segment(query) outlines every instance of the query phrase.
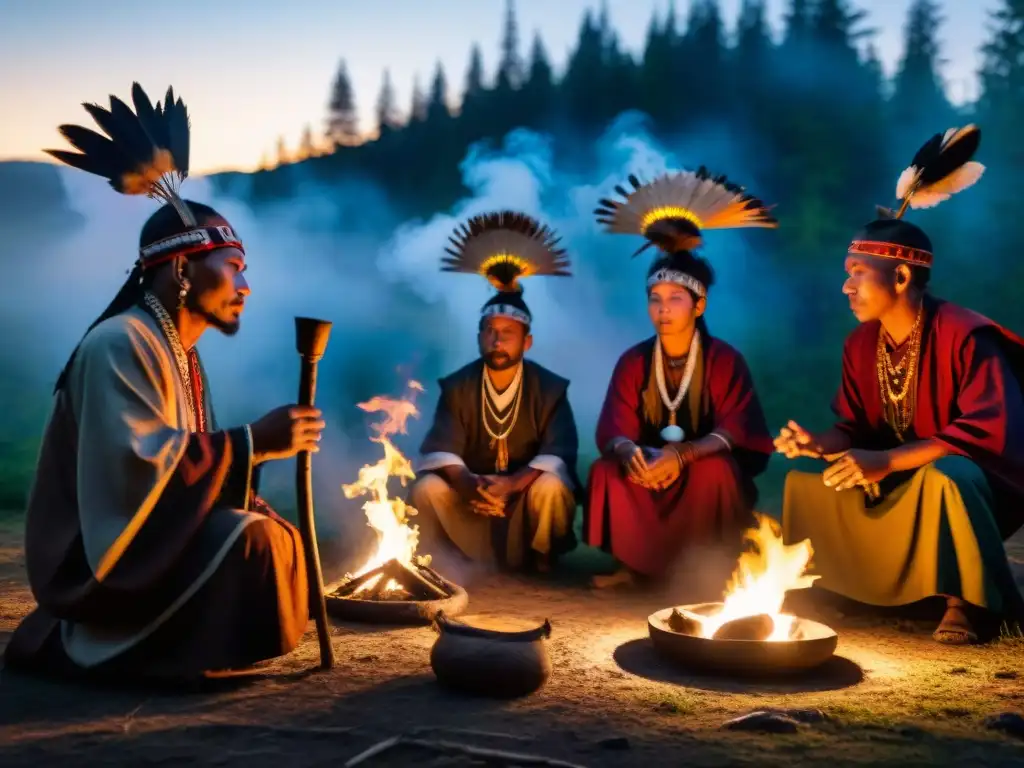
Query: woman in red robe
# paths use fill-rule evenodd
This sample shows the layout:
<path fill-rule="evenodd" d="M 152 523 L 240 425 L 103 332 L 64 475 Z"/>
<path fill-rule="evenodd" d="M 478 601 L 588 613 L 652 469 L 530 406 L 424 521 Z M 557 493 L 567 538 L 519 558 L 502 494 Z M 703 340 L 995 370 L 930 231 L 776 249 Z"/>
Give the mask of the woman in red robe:
<path fill-rule="evenodd" d="M 616 365 L 598 423 L 596 438 L 602 456 L 591 468 L 584 524 L 586 543 L 611 552 L 621 564 L 616 574 L 594 578 L 596 587 L 632 581 L 635 575 L 661 578 L 685 549 L 740 541 L 741 532 L 749 525 L 756 494 L 753 478 L 765 469 L 773 446 L 744 356 L 727 343 L 710 335 L 704 317 L 708 290 L 715 279 L 709 262 L 691 252 L 701 243 L 701 229 L 749 226 L 776 227 L 763 203 L 721 177 L 711 178 L 703 168 L 695 172 L 672 174 L 642 186 L 631 177 L 634 190 L 621 202 L 603 201 L 598 218 L 612 232 L 641 234 L 662 251 L 647 274 L 648 309 L 656 335 L 626 351 Z"/>

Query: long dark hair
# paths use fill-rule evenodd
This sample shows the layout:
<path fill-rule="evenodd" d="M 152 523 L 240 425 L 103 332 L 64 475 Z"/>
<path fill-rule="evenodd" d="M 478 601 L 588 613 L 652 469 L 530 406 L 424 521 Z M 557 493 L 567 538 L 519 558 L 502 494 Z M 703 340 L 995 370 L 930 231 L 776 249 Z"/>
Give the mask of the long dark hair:
<path fill-rule="evenodd" d="M 98 325 L 108 319 L 120 314 L 137 305 L 146 291 L 151 287 L 155 276 L 155 270 L 144 270 L 137 261 L 125 282 L 103 312 L 90 324 L 82 339 Z M 140 233 L 139 244 L 140 249 L 160 240 L 183 233 L 189 229 L 182 221 L 180 216 L 171 204 L 165 204 L 154 213 L 145 223 Z M 221 216 L 218 212 L 210 206 L 186 199 L 186 204 L 200 224 Z M 71 368 L 81 344 L 80 340 L 60 373 L 54 388 L 54 394 L 64 388 Z"/>
<path fill-rule="evenodd" d="M 670 253 L 665 253 L 655 260 L 648 271 L 648 278 L 661 269 L 668 269 L 685 273 L 702 283 L 709 293 L 715 281 L 714 269 L 706 259 L 687 250 L 681 250 Z M 705 340 L 709 335 L 707 323 L 703 314 L 696 319 L 695 326 Z M 691 288 L 686 288 L 695 305 L 700 298 Z"/>

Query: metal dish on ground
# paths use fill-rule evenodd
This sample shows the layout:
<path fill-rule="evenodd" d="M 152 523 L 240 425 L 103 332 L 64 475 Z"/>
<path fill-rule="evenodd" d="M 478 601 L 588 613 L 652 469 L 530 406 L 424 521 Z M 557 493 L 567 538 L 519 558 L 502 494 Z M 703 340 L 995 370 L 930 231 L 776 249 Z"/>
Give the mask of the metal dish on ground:
<path fill-rule="evenodd" d="M 464 588 L 448 580 L 429 567 L 418 565 L 410 567 L 392 559 L 378 568 L 342 583 L 325 597 L 328 614 L 340 620 L 385 624 L 429 624 L 441 610 L 448 615 L 460 615 L 468 604 L 468 593 Z"/>
<path fill-rule="evenodd" d="M 794 622 L 790 640 L 775 641 L 735 639 L 714 639 L 678 631 L 670 623 L 674 609 L 670 607 L 658 611 L 648 617 L 649 633 L 654 647 L 664 657 L 693 671 L 732 675 L 758 675 L 791 674 L 811 669 L 824 663 L 833 657 L 838 641 L 838 635 L 830 627 L 815 621 L 797 617 Z M 722 607 L 722 603 L 705 603 L 679 607 L 686 611 L 704 616 L 712 616 Z"/>

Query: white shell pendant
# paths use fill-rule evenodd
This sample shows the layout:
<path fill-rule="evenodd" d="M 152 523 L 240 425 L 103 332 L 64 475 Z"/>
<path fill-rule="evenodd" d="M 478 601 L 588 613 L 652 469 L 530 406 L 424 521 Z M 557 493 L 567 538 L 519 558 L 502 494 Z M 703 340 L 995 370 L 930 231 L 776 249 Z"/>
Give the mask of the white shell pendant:
<path fill-rule="evenodd" d="M 682 442 L 685 436 L 684 430 L 676 424 L 670 424 L 661 430 L 660 435 L 665 442 Z"/>

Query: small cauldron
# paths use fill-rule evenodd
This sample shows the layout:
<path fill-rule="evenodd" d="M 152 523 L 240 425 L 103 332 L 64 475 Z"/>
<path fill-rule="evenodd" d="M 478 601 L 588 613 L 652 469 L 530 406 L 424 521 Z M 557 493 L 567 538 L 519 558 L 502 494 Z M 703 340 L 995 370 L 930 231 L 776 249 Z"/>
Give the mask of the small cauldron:
<path fill-rule="evenodd" d="M 540 626 L 532 627 L 527 623 L 515 620 L 479 617 L 462 622 L 449 619 L 442 611 L 435 615 L 434 624 L 438 637 L 431 651 L 431 666 L 440 685 L 466 693 L 497 698 L 512 698 L 536 692 L 548 681 L 552 670 L 546 642 L 551 633 L 551 624 L 547 619 Z"/>

